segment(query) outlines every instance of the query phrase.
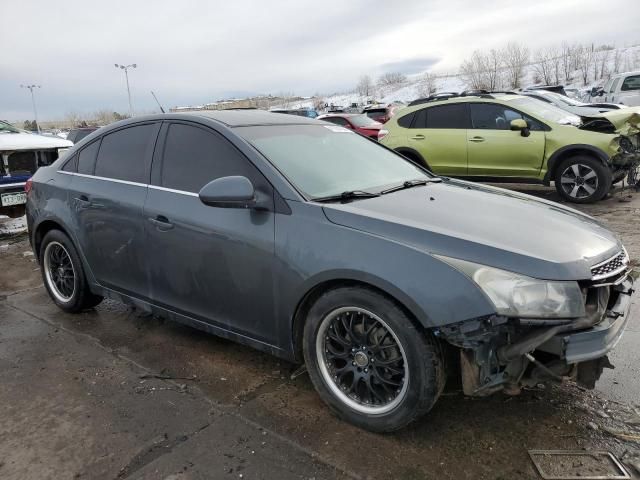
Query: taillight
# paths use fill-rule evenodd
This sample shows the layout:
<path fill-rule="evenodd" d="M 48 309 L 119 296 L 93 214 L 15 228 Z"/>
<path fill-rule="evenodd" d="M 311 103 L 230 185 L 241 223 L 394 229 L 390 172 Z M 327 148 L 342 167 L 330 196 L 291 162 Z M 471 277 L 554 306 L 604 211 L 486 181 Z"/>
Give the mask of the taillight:
<path fill-rule="evenodd" d="M 385 136 L 389 134 L 389 131 L 385 129 L 381 129 L 378 131 L 378 135 L 377 137 L 379 141 L 383 139 Z"/>
<path fill-rule="evenodd" d="M 32 188 L 32 178 L 30 178 L 26 181 L 24 189 L 27 194 L 28 194 L 31 192 Z"/>

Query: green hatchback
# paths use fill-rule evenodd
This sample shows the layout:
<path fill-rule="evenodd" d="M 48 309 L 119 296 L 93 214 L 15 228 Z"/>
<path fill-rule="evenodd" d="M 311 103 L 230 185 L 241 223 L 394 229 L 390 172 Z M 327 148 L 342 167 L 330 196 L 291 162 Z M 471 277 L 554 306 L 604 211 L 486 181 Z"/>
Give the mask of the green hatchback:
<path fill-rule="evenodd" d="M 552 180 L 560 196 L 566 200 L 578 203 L 590 203 L 603 198 L 610 190 L 613 184 L 626 178 L 635 184 L 638 180 L 638 166 L 640 162 L 640 108 L 626 108 L 591 117 L 579 117 L 535 99 L 509 93 L 443 95 L 416 101 L 385 124 L 379 135 L 381 143 L 438 174 L 487 181 L 538 183 L 549 185 Z"/>

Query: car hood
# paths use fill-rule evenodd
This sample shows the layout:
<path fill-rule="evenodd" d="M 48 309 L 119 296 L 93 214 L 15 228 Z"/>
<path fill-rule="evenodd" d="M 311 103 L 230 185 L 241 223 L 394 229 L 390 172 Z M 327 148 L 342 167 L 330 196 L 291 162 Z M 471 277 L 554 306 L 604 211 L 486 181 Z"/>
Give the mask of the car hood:
<path fill-rule="evenodd" d="M 610 123 L 613 127 L 616 133 L 623 135 L 632 135 L 640 132 L 640 107 L 629 107 L 623 109 L 613 110 L 595 115 L 590 115 L 588 116 L 582 115 L 584 124 L 585 122 L 591 120 L 604 120 Z"/>
<path fill-rule="evenodd" d="M 541 279 L 569 280 L 590 279 L 590 266 L 607 259 L 621 251 L 622 246 L 616 236 L 594 219 L 575 210 L 530 196 L 498 188 L 455 180 L 441 182 L 399 191 L 374 198 L 354 201 L 348 203 L 323 205 L 326 217 L 333 223 L 383 237 L 429 253 L 457 258 L 508 270 Z"/>
<path fill-rule="evenodd" d="M 23 132 L 18 133 L 0 133 L 0 151 L 33 150 L 57 148 L 67 148 L 73 146 L 73 142 L 53 136 L 47 136 Z"/>

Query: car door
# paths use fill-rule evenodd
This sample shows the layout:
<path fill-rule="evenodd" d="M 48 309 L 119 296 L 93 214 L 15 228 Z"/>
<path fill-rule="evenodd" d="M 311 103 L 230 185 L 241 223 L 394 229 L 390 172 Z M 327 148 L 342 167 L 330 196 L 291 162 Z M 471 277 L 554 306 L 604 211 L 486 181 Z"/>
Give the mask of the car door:
<path fill-rule="evenodd" d="M 468 175 L 475 176 L 537 177 L 542 166 L 545 148 L 545 137 L 544 126 L 535 120 L 501 104 L 493 103 L 470 103 L 471 128 L 467 130 L 468 150 Z M 524 119 L 529 126 L 529 136 L 523 135 L 521 131 L 512 131 L 510 125 L 511 121 L 517 119 Z"/>
<path fill-rule="evenodd" d="M 459 176 L 467 175 L 467 140 L 466 131 L 468 124 L 468 111 L 465 103 L 454 103 L 450 105 L 442 105 L 427 107 L 415 112 L 411 125 L 407 132 L 407 146 L 419 153 L 436 174 Z"/>
<path fill-rule="evenodd" d="M 152 155 L 160 125 L 159 121 L 126 127 L 107 134 L 89 144 L 79 152 L 76 167 L 70 187 L 70 199 L 74 224 L 80 248 L 95 278 L 101 285 L 126 294 L 145 297 L 148 293 L 145 258 L 144 225 L 142 213 L 146 196 Z"/>
<path fill-rule="evenodd" d="M 275 344 L 276 330 L 271 324 L 274 317 L 273 291 L 274 235 L 273 189 L 251 162 L 223 135 L 207 127 L 183 122 L 172 122 L 164 124 L 159 149 L 153 161 L 152 182 L 144 209 L 147 242 L 146 257 L 148 262 L 152 301 L 158 305 L 207 323 Z M 260 195 L 270 199 L 271 207 L 265 210 L 210 207 L 202 203 L 198 196 L 199 190 L 212 180 L 230 175 L 239 175 L 249 178 Z"/>
<path fill-rule="evenodd" d="M 615 78 L 611 84 L 610 89 L 606 94 L 604 102 L 616 103 L 619 91 L 618 93 L 618 88 L 620 84 L 623 77 L 619 77 L 621 76 Z"/>

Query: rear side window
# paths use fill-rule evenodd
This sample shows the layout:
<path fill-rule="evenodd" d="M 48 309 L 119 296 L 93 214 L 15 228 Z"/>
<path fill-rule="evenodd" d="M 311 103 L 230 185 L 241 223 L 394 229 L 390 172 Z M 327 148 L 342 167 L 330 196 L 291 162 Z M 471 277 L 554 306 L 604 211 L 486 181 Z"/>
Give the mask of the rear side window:
<path fill-rule="evenodd" d="M 349 126 L 349 124 L 344 118 L 340 117 L 330 117 L 332 118 L 327 118 L 323 120 L 328 121 L 335 124 L 343 126 Z"/>
<path fill-rule="evenodd" d="M 610 91 L 611 93 L 615 93 L 620 82 L 621 78 L 619 77 L 614 80 Z"/>
<path fill-rule="evenodd" d="M 153 148 L 157 127 L 154 123 L 126 128 L 104 136 L 100 147 L 95 170 L 95 175 L 110 178 L 140 183 L 146 183 L 146 163 L 150 157 Z"/>
<path fill-rule="evenodd" d="M 410 128 L 412 122 L 416 112 L 412 112 L 411 114 L 405 115 L 401 117 L 397 120 L 398 125 L 404 128 Z"/>
<path fill-rule="evenodd" d="M 426 128 L 435 129 L 466 129 L 468 124 L 466 104 L 461 104 L 457 104 L 436 106 L 428 108 Z"/>
<path fill-rule="evenodd" d="M 640 75 L 634 75 L 632 76 L 627 76 L 621 86 L 621 91 L 623 91 L 640 90 Z"/>
<path fill-rule="evenodd" d="M 83 148 L 80 152 L 78 156 L 78 163 L 77 172 L 83 174 L 93 175 L 95 167 L 97 157 L 100 145 L 100 141 L 98 140 Z"/>
<path fill-rule="evenodd" d="M 249 162 L 230 142 L 220 135 L 212 131 L 194 126 L 181 124 L 171 124 L 168 129 L 165 142 L 163 158 L 160 175 L 161 186 L 173 189 L 190 192 L 197 192 L 205 185 L 215 179 L 226 176 L 237 175 L 246 176 L 252 180 L 256 178 L 255 169 Z"/>

